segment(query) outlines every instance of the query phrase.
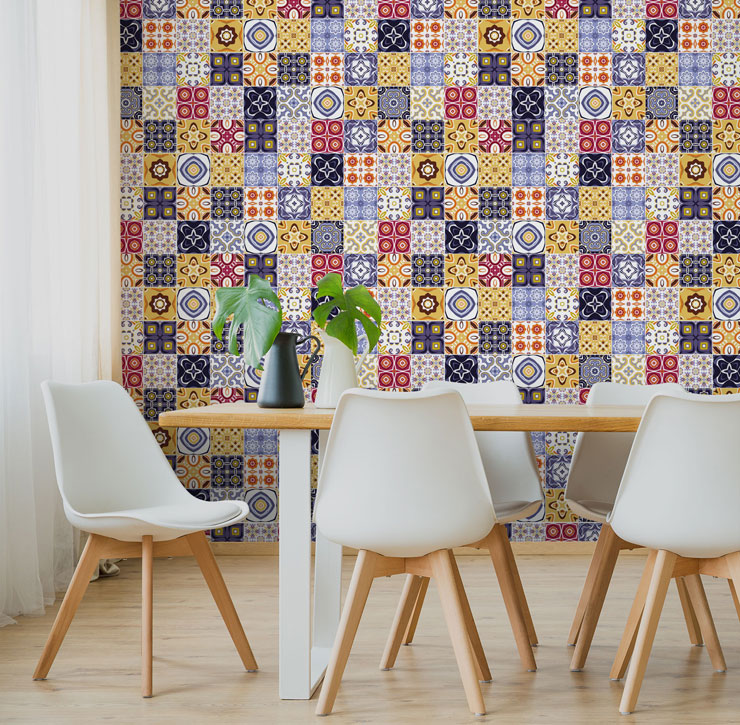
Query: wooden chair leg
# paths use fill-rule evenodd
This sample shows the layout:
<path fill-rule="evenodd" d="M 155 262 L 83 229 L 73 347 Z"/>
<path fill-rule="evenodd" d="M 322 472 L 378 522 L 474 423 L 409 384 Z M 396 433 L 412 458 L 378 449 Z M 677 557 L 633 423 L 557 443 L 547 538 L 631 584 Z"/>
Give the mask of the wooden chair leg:
<path fill-rule="evenodd" d="M 691 644 L 695 646 L 702 646 L 703 640 L 700 628 L 694 607 L 686 585 L 686 577 L 677 577 L 675 580 L 688 633 Z"/>
<path fill-rule="evenodd" d="M 89 536 L 52 627 L 44 648 L 33 675 L 33 680 L 42 680 L 46 678 L 89 583 L 91 577 L 99 563 L 100 537 L 94 534 Z"/>
<path fill-rule="evenodd" d="M 197 562 L 246 670 L 252 672 L 259 669 L 230 595 L 204 532 L 197 532 L 186 537 L 193 555 Z"/>
<path fill-rule="evenodd" d="M 635 708 L 649 657 L 676 559 L 676 554 L 660 549 L 657 554 L 642 618 L 637 636 L 632 664 L 630 668 L 619 708 L 621 714 L 630 714 Z"/>
<path fill-rule="evenodd" d="M 153 638 L 153 536 L 142 536 L 142 697 L 147 698 L 152 697 L 152 672 Z"/>
<path fill-rule="evenodd" d="M 446 623 L 452 642 L 470 710 L 477 715 L 484 715 L 486 711 L 477 675 L 475 658 L 469 641 L 462 603 L 459 598 L 451 551 L 438 551 L 428 555 L 432 565 L 433 574 L 436 579 Z"/>
<path fill-rule="evenodd" d="M 716 630 L 700 575 L 695 574 L 686 577 L 686 585 L 696 612 L 696 617 L 708 652 L 715 671 L 720 672 L 726 672 L 726 664 Z"/>
<path fill-rule="evenodd" d="M 531 646 L 538 646 L 538 639 L 521 580 L 518 568 L 508 536 L 501 536 L 502 545 L 504 546 L 509 563 L 509 567 L 512 573 L 514 584 L 520 604 L 521 611 L 524 618 Z M 505 533 L 505 526 L 503 526 L 504 531 Z"/>
<path fill-rule="evenodd" d="M 485 682 L 491 682 L 492 676 L 487 660 L 464 587 L 457 563 L 453 553 L 451 560 L 454 571 L 458 594 L 463 610 L 468 637 L 476 660 L 476 667 L 479 680 Z"/>
<path fill-rule="evenodd" d="M 740 600 L 735 583 L 732 579 L 728 580 L 728 581 L 731 594 L 736 610 L 739 620 L 740 618 Z"/>
<path fill-rule="evenodd" d="M 537 667 L 530 641 L 530 637 L 520 603 L 520 598 L 517 590 L 507 554 L 508 540 L 505 527 L 497 525 L 492 530 L 487 539 L 490 556 L 493 564 L 523 667 L 528 671 L 536 671 Z"/>
<path fill-rule="evenodd" d="M 738 617 L 740 619 L 740 600 L 738 596 L 738 590 L 740 590 L 740 552 L 736 552 L 725 557 L 729 571 L 729 576 L 728 580 L 729 586 Z"/>
<path fill-rule="evenodd" d="M 406 576 L 402 594 L 398 605 L 393 623 L 380 664 L 380 670 L 389 670 L 393 668 L 404 636 L 417 603 L 419 591 L 421 587 L 422 577 L 410 574 Z"/>
<path fill-rule="evenodd" d="M 329 663 L 319 697 L 316 711 L 316 715 L 328 715 L 332 710 L 352 645 L 372 583 L 376 562 L 380 557 L 376 554 L 362 549 L 358 554 L 356 563 L 337 633 Z"/>
<path fill-rule="evenodd" d="M 414 637 L 418 622 L 430 581 L 428 577 L 422 577 L 422 579 L 416 602 L 403 638 L 403 645 L 409 645 L 412 643 Z"/>
<path fill-rule="evenodd" d="M 648 592 L 657 554 L 656 550 L 650 550 L 644 570 L 640 580 L 639 586 L 628 617 L 624 632 L 617 651 L 610 673 L 610 679 L 619 680 L 623 678 L 633 651 Z"/>
<path fill-rule="evenodd" d="M 578 604 L 575 612 L 574 617 L 568 636 L 567 642 L 568 646 L 574 646 L 577 642 L 587 607 L 592 595 L 595 582 L 600 568 L 607 542 L 604 533 L 604 526 L 603 526 L 593 554 Z"/>
<path fill-rule="evenodd" d="M 588 601 L 570 666 L 571 671 L 579 671 L 584 667 L 614 569 L 619 553 L 619 547 L 618 538 L 609 525 L 603 524 L 599 542 L 604 538 L 604 551 L 594 579 L 592 591 Z"/>

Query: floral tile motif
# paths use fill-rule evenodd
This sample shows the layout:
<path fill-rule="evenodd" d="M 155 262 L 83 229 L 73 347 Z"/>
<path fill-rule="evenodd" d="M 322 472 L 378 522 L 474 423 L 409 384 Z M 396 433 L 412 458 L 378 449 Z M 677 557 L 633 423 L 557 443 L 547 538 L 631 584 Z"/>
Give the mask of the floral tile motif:
<path fill-rule="evenodd" d="M 215 287 L 244 285 L 256 273 L 276 287 L 289 329 L 308 334 L 316 281 L 329 270 L 341 274 L 346 285 L 367 285 L 383 310 L 382 338 L 360 373 L 362 386 L 393 390 L 417 389 L 429 381 L 483 382 L 513 378 L 526 402 L 582 403 L 595 382 L 656 383 L 675 380 L 695 391 L 720 393 L 740 389 L 740 4 L 731 1 L 531 0 L 254 0 L 123 0 L 120 4 L 120 198 L 123 379 L 188 490 L 204 500 L 247 499 L 254 512 L 246 523 L 211 533 L 219 541 L 273 541 L 277 539 L 277 438 L 274 431 L 164 431 L 155 425 L 159 411 L 256 398 L 260 377 L 211 334 Z M 572 435 L 554 434 L 542 438 L 541 466 L 548 493 L 543 518 L 510 525 L 510 536 L 517 541 L 594 540 L 599 525 L 576 520 L 562 499 L 573 444 Z M 314 395 L 320 359 L 306 386 L 307 399 Z"/>

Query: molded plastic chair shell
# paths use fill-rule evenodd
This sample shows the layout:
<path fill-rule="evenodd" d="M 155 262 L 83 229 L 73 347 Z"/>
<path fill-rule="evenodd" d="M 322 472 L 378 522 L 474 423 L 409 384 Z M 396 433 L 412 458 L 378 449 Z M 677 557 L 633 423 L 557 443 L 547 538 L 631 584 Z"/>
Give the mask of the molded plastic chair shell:
<path fill-rule="evenodd" d="M 653 549 L 663 549 L 688 558 L 714 558 L 740 550 L 740 528 L 737 524 L 737 513 L 740 509 L 740 461 L 738 457 L 738 432 L 740 428 L 740 401 L 708 396 L 694 396 L 690 399 L 661 396 L 651 400 L 642 419 L 609 521 L 616 534 L 625 540 Z"/>
<path fill-rule="evenodd" d="M 612 508 L 634 439 L 635 433 L 601 433 L 587 432 L 578 434 L 573 454 L 565 492 L 565 499 L 573 512 L 584 518 L 605 523 Z M 600 382 L 592 386 L 585 405 L 647 405 L 655 395 L 667 395 L 679 396 L 686 393 L 677 383 L 667 383 L 655 385 L 633 385 L 605 382 Z"/>
<path fill-rule="evenodd" d="M 453 390 L 397 393 L 352 389 L 343 394 L 337 406 L 320 475 L 315 510 L 316 525 L 326 538 L 336 543 L 393 557 L 413 557 L 466 544 L 487 536 L 495 522 L 489 489 L 472 427 L 462 397 Z"/>
<path fill-rule="evenodd" d="M 476 431 L 475 435 L 489 486 L 497 522 L 506 523 L 526 518 L 535 514 L 544 503 L 544 495 L 530 434 L 525 432 Z M 467 406 L 496 404 L 514 406 L 524 405 L 517 387 L 512 381 L 498 381 L 483 383 L 467 384 L 436 381 L 425 384 L 424 390 L 454 389 L 460 393 Z"/>
<path fill-rule="evenodd" d="M 72 525 L 86 531 L 125 541 L 141 541 L 143 535 L 152 535 L 155 541 L 168 540 L 199 531 L 225 526 L 244 520 L 249 510 L 246 503 L 239 501 L 206 502 L 195 498 L 180 483 L 132 399 L 121 386 L 108 380 L 81 384 L 65 384 L 48 381 L 42 384 L 54 455 L 57 480 L 66 515 Z"/>

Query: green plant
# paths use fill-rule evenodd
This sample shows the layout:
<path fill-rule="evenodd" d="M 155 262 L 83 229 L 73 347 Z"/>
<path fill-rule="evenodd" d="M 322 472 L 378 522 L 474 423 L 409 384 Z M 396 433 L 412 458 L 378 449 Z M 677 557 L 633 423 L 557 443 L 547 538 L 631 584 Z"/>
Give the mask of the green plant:
<path fill-rule="evenodd" d="M 363 284 L 344 291 L 341 276 L 336 273 L 329 273 L 318 281 L 316 296 L 330 298 L 316 307 L 313 314 L 314 319 L 319 327 L 325 330 L 327 334 L 337 339 L 345 345 L 356 355 L 358 350 L 358 340 L 355 322 L 360 322 L 368 339 L 370 351 L 375 347 L 380 337 L 381 308 Z M 336 310 L 337 314 L 329 320 L 329 315 Z"/>
<path fill-rule="evenodd" d="M 238 336 L 240 327 L 244 328 L 244 360 L 247 365 L 261 370 L 260 361 L 271 347 L 282 326 L 282 310 L 279 299 L 267 281 L 254 274 L 249 277 L 249 287 L 221 287 L 216 290 L 216 313 L 213 320 L 213 333 L 221 340 L 227 318 L 232 317 L 229 333 L 229 353 L 238 354 Z M 357 354 L 358 340 L 355 320 L 360 322 L 367 336 L 370 350 L 375 347 L 380 337 L 381 308 L 363 285 L 343 291 L 341 275 L 330 272 L 318 281 L 317 296 L 330 298 L 316 307 L 313 316 L 318 326 L 347 346 L 353 353 Z M 329 315 L 336 310 L 336 315 L 329 320 Z"/>
<path fill-rule="evenodd" d="M 282 320 L 282 310 L 279 299 L 267 281 L 254 274 L 249 277 L 249 287 L 221 287 L 216 290 L 216 312 L 213 322 L 213 331 L 217 338 L 221 339 L 226 320 L 233 315 L 229 333 L 229 353 L 238 354 L 238 330 L 242 325 L 244 329 L 244 360 L 247 365 L 261 369 L 260 361 L 270 348 L 281 328 Z M 271 303 L 274 307 L 268 306 L 265 302 Z"/>

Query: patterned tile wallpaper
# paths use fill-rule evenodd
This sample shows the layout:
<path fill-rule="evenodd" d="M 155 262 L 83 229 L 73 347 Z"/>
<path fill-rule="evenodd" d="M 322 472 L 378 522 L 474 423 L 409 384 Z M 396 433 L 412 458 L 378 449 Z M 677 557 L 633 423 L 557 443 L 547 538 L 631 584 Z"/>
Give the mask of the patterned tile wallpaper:
<path fill-rule="evenodd" d="M 435 378 L 467 382 L 514 378 L 526 402 L 579 403 L 596 381 L 677 382 L 706 393 L 738 391 L 740 380 L 740 0 L 121 0 L 121 227 L 124 379 L 185 485 L 201 498 L 245 497 L 254 511 L 247 525 L 213 533 L 216 539 L 271 541 L 277 538 L 277 439 L 273 432 L 218 430 L 161 430 L 154 421 L 163 409 L 255 398 L 259 377 L 211 335 L 215 287 L 242 284 L 253 273 L 270 279 L 278 290 L 291 329 L 309 332 L 313 285 L 327 270 L 341 273 L 348 285 L 363 283 L 375 293 L 384 313 L 383 338 L 362 373 L 363 385 L 407 391 Z M 547 492 L 547 507 L 531 520 L 511 526 L 516 540 L 594 539 L 599 527 L 574 516 L 561 500 L 574 440 L 568 433 L 534 437 Z"/>

